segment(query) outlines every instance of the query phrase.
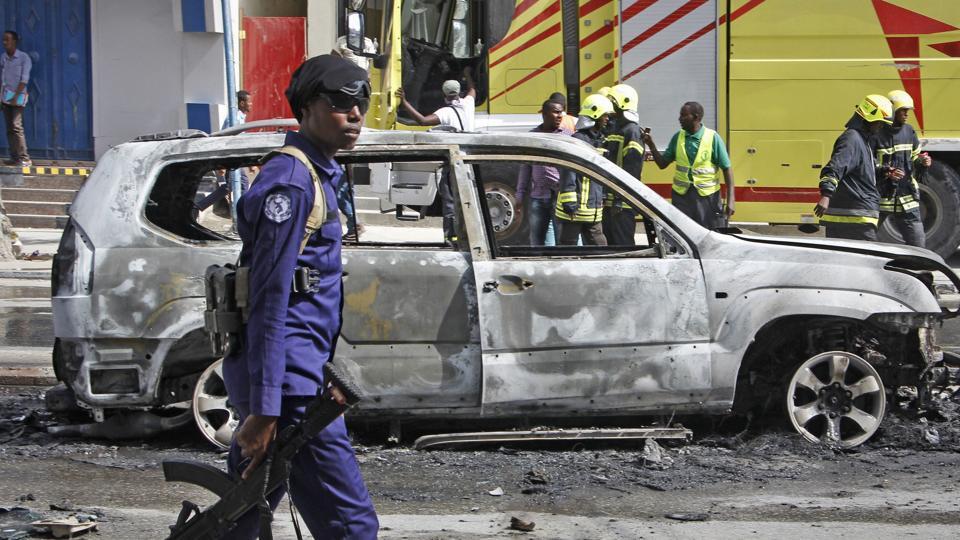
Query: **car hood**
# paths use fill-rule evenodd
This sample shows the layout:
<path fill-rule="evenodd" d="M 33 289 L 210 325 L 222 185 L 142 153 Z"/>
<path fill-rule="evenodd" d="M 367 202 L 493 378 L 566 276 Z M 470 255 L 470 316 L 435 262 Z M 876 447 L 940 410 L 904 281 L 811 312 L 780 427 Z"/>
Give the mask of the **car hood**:
<path fill-rule="evenodd" d="M 774 236 L 739 234 L 735 233 L 730 235 L 746 241 L 781 245 L 785 245 L 846 252 L 890 258 L 917 258 L 928 259 L 942 266 L 946 266 L 945 262 L 942 257 L 931 251 L 921 248 L 906 245 L 852 240 L 817 238 L 809 238 L 790 236 Z"/>
<path fill-rule="evenodd" d="M 853 253 L 861 255 L 872 256 L 887 260 L 885 269 L 906 273 L 924 281 L 935 295 L 932 282 L 927 284 L 920 276 L 929 272 L 939 272 L 946 276 L 957 290 L 960 290 L 960 277 L 949 267 L 941 256 L 929 250 L 906 245 L 834 239 L 779 236 L 750 235 L 738 233 L 727 233 L 731 236 L 749 242 Z M 944 318 L 960 317 L 960 309 L 952 311 L 943 308 Z"/>

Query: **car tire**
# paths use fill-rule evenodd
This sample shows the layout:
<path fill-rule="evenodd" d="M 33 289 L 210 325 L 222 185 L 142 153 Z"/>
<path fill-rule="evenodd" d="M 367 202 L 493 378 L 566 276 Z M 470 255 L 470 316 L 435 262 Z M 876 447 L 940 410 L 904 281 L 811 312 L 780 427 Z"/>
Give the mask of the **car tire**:
<path fill-rule="evenodd" d="M 784 403 L 787 417 L 795 430 L 808 441 L 819 443 L 838 448 L 853 448 L 865 442 L 877 432 L 883 420 L 886 410 L 886 391 L 881 378 L 877 371 L 862 357 L 846 351 L 831 351 L 818 354 L 798 364 L 792 371 L 784 393 Z"/>
<path fill-rule="evenodd" d="M 227 449 L 230 445 L 234 433 L 239 425 L 239 416 L 235 409 L 227 403 L 227 394 L 222 373 L 222 359 L 218 359 L 207 367 L 197 381 L 191 403 L 191 407 L 196 425 L 205 439 L 220 449 Z"/>
<path fill-rule="evenodd" d="M 920 207 L 926 238 L 926 248 L 937 253 L 945 258 L 952 256 L 960 244 L 960 174 L 948 165 L 939 161 L 934 161 L 931 166 L 917 176 L 920 189 Z M 903 243 L 902 235 L 894 227 L 891 220 L 887 220 L 879 229 L 879 241 L 893 243 Z"/>

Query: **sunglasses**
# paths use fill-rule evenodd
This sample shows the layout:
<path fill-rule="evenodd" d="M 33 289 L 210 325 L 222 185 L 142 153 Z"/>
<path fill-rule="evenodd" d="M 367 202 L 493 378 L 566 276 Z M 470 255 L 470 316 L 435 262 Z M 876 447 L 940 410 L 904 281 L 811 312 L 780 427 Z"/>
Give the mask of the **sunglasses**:
<path fill-rule="evenodd" d="M 334 93 L 324 93 L 318 94 L 318 97 L 324 99 L 335 112 L 346 114 L 351 112 L 354 107 L 357 107 L 361 115 L 365 115 L 369 109 L 370 105 L 370 101 L 369 97 L 361 97 L 349 95 L 340 92 Z"/>

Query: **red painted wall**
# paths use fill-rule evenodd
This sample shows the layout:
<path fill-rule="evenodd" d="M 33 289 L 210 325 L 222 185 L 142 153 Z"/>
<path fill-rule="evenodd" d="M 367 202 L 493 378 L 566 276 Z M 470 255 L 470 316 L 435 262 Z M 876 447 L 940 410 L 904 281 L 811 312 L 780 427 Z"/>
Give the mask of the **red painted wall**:
<path fill-rule="evenodd" d="M 243 28 L 246 37 L 242 41 L 242 78 L 241 87 L 251 93 L 253 98 L 253 111 L 247 116 L 246 121 L 276 118 L 289 118 L 294 117 L 284 96 L 284 91 L 288 85 L 292 73 L 306 58 L 306 19 L 302 17 L 243 17 Z"/>

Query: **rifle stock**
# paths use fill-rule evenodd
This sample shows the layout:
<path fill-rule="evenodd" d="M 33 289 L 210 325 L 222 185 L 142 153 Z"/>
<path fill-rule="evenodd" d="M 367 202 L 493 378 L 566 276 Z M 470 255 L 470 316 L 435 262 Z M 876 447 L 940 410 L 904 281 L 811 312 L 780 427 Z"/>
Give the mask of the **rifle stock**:
<path fill-rule="evenodd" d="M 264 461 L 244 480 L 234 478 L 213 466 L 198 462 L 183 460 L 164 460 L 163 467 L 165 480 L 171 482 L 185 482 L 200 486 L 219 496 L 220 500 L 203 510 L 189 501 L 184 501 L 176 524 L 170 527 L 171 533 L 167 540 L 202 540 L 223 538 L 244 514 L 257 506 L 265 494 L 269 495 L 284 484 L 290 472 L 290 461 L 307 441 L 361 400 L 360 394 L 339 369 L 328 362 L 323 366 L 325 386 L 307 407 L 302 421 L 282 430 L 272 445 L 273 458 Z M 346 404 L 340 405 L 335 401 L 331 391 L 332 386 L 338 388 L 346 398 Z"/>

